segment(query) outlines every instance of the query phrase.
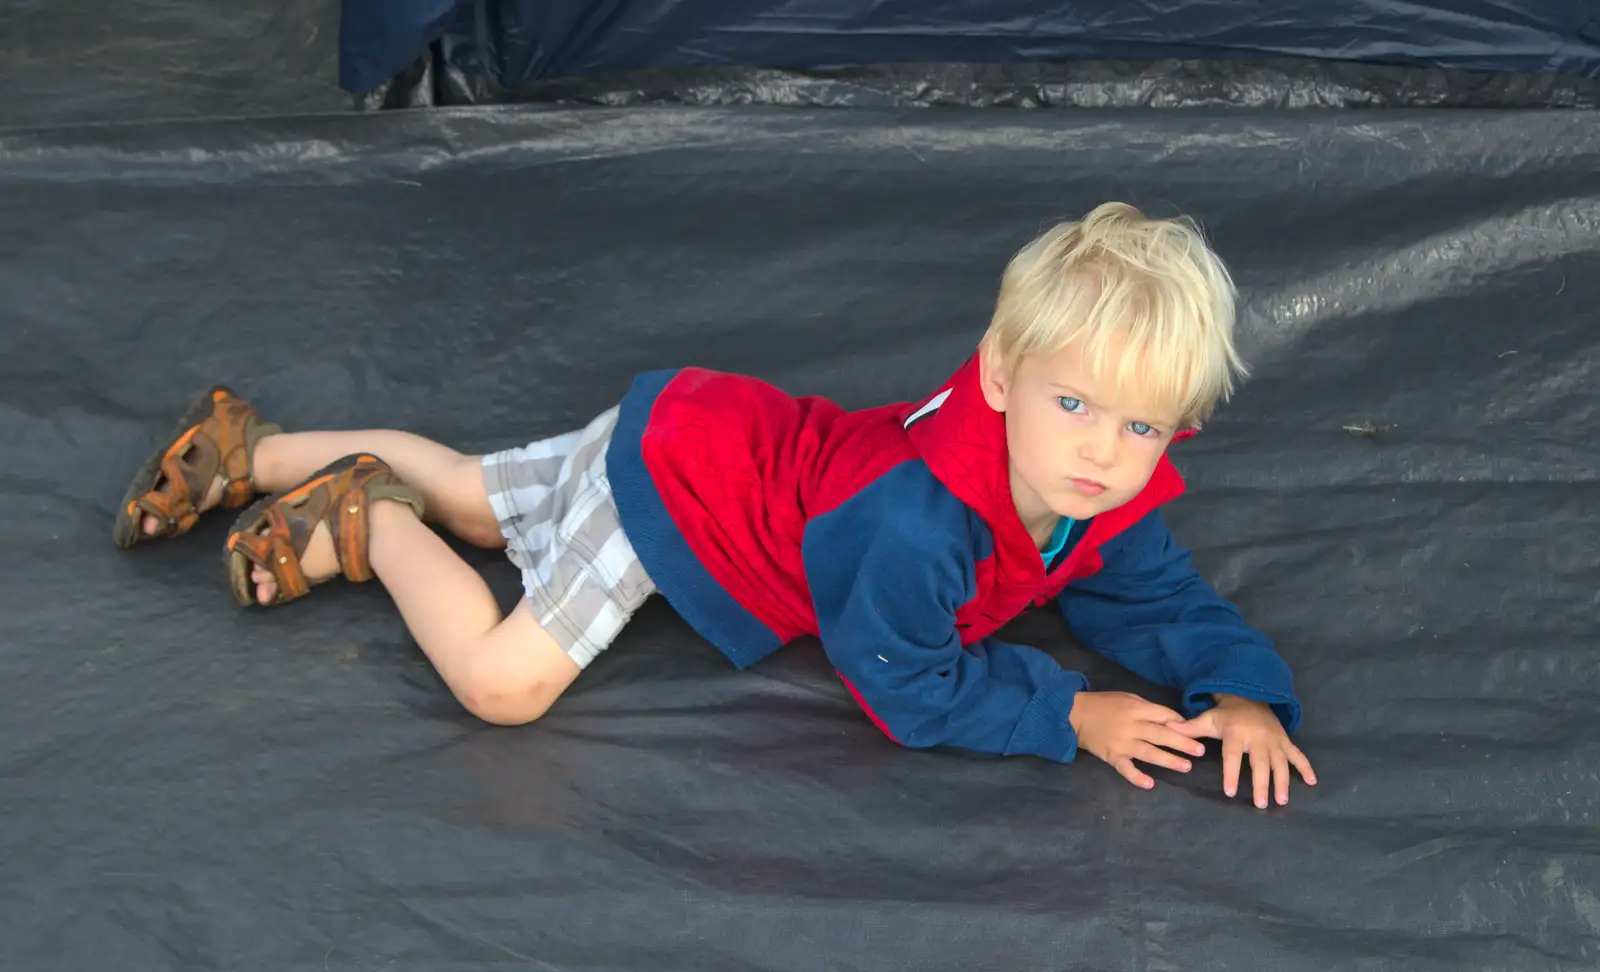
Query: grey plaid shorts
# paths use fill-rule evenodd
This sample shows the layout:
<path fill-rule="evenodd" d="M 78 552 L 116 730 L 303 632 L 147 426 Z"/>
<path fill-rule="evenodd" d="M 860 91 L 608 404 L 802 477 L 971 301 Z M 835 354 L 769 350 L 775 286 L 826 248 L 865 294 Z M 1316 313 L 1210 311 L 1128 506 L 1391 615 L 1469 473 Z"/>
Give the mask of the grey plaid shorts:
<path fill-rule="evenodd" d="M 488 497 L 507 545 L 506 557 L 521 570 L 526 598 L 538 621 L 580 668 L 584 668 L 613 641 L 637 609 L 655 590 L 620 524 L 606 469 L 606 453 L 619 411 L 614 406 L 579 430 L 484 456 L 482 462 Z"/>

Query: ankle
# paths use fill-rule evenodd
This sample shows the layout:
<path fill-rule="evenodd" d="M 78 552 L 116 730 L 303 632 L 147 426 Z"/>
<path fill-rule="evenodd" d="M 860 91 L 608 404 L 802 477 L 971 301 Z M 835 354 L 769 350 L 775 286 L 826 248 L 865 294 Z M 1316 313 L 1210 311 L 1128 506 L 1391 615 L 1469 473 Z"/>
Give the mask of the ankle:
<path fill-rule="evenodd" d="M 296 484 L 288 479 L 289 472 L 285 458 L 285 434 L 266 435 L 257 441 L 249 458 L 251 477 L 257 490 L 261 492 L 279 492 Z"/>
<path fill-rule="evenodd" d="M 411 505 L 402 500 L 380 497 L 372 502 L 368 511 L 369 521 L 375 526 L 416 521 L 420 519 Z"/>

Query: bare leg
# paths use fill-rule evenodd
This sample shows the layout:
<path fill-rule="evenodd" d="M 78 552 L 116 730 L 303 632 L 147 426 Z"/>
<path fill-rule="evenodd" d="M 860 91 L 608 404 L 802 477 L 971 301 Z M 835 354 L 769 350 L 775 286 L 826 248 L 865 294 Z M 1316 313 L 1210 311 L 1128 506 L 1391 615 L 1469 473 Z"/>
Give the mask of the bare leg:
<path fill-rule="evenodd" d="M 511 725 L 535 721 L 576 678 L 580 670 L 521 603 L 504 619 L 485 581 L 404 504 L 379 500 L 369 509 L 369 557 L 375 574 L 395 602 L 412 635 L 461 704 L 487 722 Z M 340 457 L 359 452 L 380 456 L 402 481 L 423 493 L 428 517 L 469 542 L 491 548 L 505 546 L 483 482 L 482 460 L 413 434 L 394 430 L 282 433 L 261 439 L 251 460 L 256 490 L 271 493 L 291 488 Z M 317 584 L 341 573 L 329 528 L 318 524 L 300 562 L 308 580 Z M 258 567 L 253 572 L 259 602 L 266 604 L 274 596 L 276 584 L 270 572 Z M 208 510 L 220 501 L 223 482 L 220 476 L 200 506 Z M 147 517 L 144 528 L 153 534 L 156 521 Z"/>
<path fill-rule="evenodd" d="M 505 546 L 482 480 L 481 460 L 415 434 L 392 430 L 285 433 L 261 438 L 252 459 L 256 491 L 270 493 L 290 488 L 325 466 L 346 455 L 364 451 L 379 456 L 392 467 L 399 478 L 423 494 L 428 518 L 462 539 L 479 547 L 498 548 Z M 202 509 L 211 509 L 220 501 L 224 481 L 219 477 L 201 504 Z M 152 517 L 145 517 L 144 531 L 154 534 L 158 522 Z"/>
<path fill-rule="evenodd" d="M 535 721 L 573 682 L 581 671 L 521 603 L 504 619 L 485 581 L 405 505 L 381 500 L 370 508 L 369 556 L 375 573 L 395 602 L 408 629 L 458 700 L 479 718 L 495 724 L 514 725 Z M 340 573 L 334 546 L 326 525 L 318 525 L 301 563 L 313 584 Z M 270 598 L 274 584 L 270 573 L 258 567 L 252 573 L 263 601 Z"/>
<path fill-rule="evenodd" d="M 489 502 L 483 479 L 481 457 L 465 455 L 439 443 L 408 432 L 388 430 L 338 432 L 307 432 L 267 437 L 261 441 L 254 458 L 257 488 L 267 493 L 290 488 L 330 462 L 359 451 L 381 456 L 401 480 L 424 494 L 428 520 L 436 522 L 460 538 L 481 547 L 499 548 L 505 544 Z"/>

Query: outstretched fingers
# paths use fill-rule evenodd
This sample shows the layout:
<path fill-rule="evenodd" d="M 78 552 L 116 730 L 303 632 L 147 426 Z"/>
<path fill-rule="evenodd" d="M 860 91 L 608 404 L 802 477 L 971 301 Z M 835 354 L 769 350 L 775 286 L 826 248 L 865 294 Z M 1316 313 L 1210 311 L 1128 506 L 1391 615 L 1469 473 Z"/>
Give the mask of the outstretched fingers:
<path fill-rule="evenodd" d="M 1223 775 L 1224 793 L 1230 798 L 1237 796 L 1243 751 L 1239 744 L 1230 740 L 1224 740 L 1223 747 Z"/>
<path fill-rule="evenodd" d="M 1300 749 L 1290 742 L 1286 747 L 1287 760 L 1301 772 L 1302 777 L 1308 785 L 1315 786 L 1317 781 L 1314 771 L 1309 760 Z"/>
<path fill-rule="evenodd" d="M 1252 775 L 1253 799 L 1256 806 L 1261 809 L 1267 809 L 1270 785 L 1272 777 L 1270 756 L 1257 749 L 1252 749 L 1249 754 Z"/>
<path fill-rule="evenodd" d="M 1119 774 L 1138 787 L 1148 789 L 1154 786 L 1154 779 L 1140 770 L 1134 762 L 1133 757 L 1123 757 L 1112 764 Z"/>
<path fill-rule="evenodd" d="M 1192 767 L 1192 763 L 1186 758 L 1148 743 L 1141 743 L 1136 746 L 1132 754 L 1132 758 L 1151 765 L 1159 766 L 1179 772 L 1188 772 Z"/>
<path fill-rule="evenodd" d="M 1169 725 L 1151 725 L 1143 734 L 1143 738 L 1146 742 L 1172 750 L 1187 753 L 1196 757 L 1204 756 L 1206 746 Z"/>

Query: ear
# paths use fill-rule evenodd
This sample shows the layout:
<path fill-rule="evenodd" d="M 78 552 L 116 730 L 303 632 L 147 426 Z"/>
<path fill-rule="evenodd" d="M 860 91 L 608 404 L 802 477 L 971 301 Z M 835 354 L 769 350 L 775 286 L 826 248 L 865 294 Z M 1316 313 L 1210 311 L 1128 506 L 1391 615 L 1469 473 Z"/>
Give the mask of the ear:
<path fill-rule="evenodd" d="M 994 411 L 1002 413 L 1006 411 L 1006 404 L 1011 385 L 1011 375 L 1006 373 L 999 354 L 990 343 L 985 342 L 978 348 L 978 380 L 985 400 Z"/>

